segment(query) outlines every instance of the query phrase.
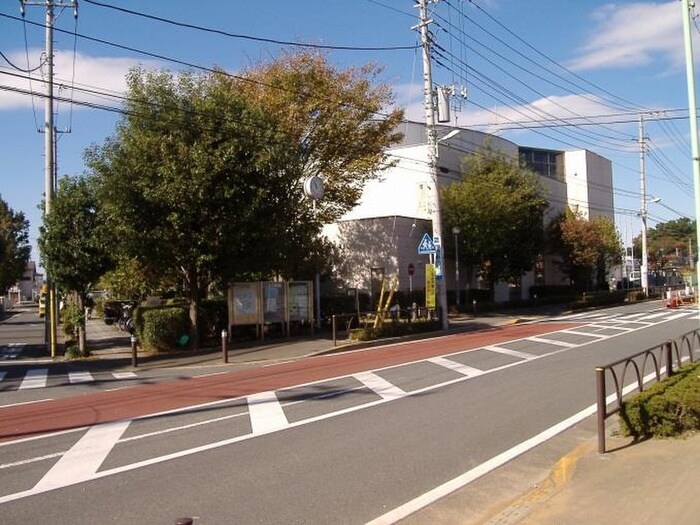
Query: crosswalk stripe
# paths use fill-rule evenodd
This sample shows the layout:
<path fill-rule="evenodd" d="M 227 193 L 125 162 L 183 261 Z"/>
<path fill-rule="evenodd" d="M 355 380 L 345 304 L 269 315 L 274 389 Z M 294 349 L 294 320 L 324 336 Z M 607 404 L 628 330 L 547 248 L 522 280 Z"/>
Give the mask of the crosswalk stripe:
<path fill-rule="evenodd" d="M 434 357 L 427 360 L 432 363 L 455 371 L 465 376 L 471 377 L 475 377 L 484 373 L 484 371 L 446 358 L 442 357 Z"/>
<path fill-rule="evenodd" d="M 528 360 L 537 357 L 536 355 L 532 354 L 509 349 L 500 347 L 492 345 L 482 347 L 483 349 L 494 352 L 519 358 L 524 360 Z"/>
<path fill-rule="evenodd" d="M 285 428 L 289 425 L 288 420 L 274 391 L 253 394 L 247 397 L 250 421 L 253 434 L 258 434 L 271 432 Z"/>
<path fill-rule="evenodd" d="M 599 338 L 604 339 L 608 337 L 608 336 L 600 334 L 590 332 L 586 332 L 573 330 L 564 330 L 563 333 L 565 333 L 575 335 L 587 336 Z"/>
<path fill-rule="evenodd" d="M 137 377 L 135 372 L 113 372 L 112 375 L 117 379 L 128 379 Z"/>
<path fill-rule="evenodd" d="M 32 369 L 28 370 L 22 382 L 19 387 L 20 390 L 26 389 L 41 388 L 46 387 L 48 374 L 48 368 L 42 368 L 40 369 Z"/>
<path fill-rule="evenodd" d="M 372 372 L 364 372 L 354 375 L 354 377 L 384 399 L 396 399 L 406 396 L 406 392 L 397 386 L 391 383 L 383 378 Z"/>
<path fill-rule="evenodd" d="M 70 384 L 84 383 L 93 382 L 94 380 L 93 376 L 89 372 L 83 371 L 76 372 L 68 372 Z"/>
<path fill-rule="evenodd" d="M 525 340 L 539 343 L 548 344 L 569 348 L 572 348 L 580 346 L 579 344 L 571 343 L 552 339 L 539 337 L 529 337 Z"/>

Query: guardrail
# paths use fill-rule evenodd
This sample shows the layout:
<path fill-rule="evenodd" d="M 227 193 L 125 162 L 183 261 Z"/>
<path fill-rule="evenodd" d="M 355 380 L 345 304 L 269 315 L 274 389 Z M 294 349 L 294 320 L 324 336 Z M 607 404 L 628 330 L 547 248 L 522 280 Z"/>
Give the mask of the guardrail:
<path fill-rule="evenodd" d="M 598 434 L 598 452 L 604 454 L 606 449 L 605 430 L 605 419 L 620 412 L 625 394 L 625 379 L 630 370 L 634 372 L 636 380 L 636 391 L 641 392 L 644 388 L 646 367 L 651 364 L 650 379 L 656 378 L 660 382 L 663 373 L 667 377 L 674 373 L 674 357 L 676 367 L 680 368 L 684 361 L 694 362 L 694 352 L 700 349 L 700 328 L 681 335 L 678 339 L 661 344 L 606 365 L 596 367 L 597 412 Z M 614 382 L 614 407 L 608 410 L 606 379 L 609 374 Z"/>

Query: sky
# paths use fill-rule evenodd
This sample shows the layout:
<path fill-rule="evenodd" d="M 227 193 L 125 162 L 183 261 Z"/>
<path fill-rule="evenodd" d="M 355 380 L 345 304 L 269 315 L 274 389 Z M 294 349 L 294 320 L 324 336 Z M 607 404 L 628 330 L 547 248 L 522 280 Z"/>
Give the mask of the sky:
<path fill-rule="evenodd" d="M 433 77 L 435 84 L 454 86 L 457 95 L 453 100 L 452 124 L 497 134 L 524 146 L 561 150 L 588 149 L 612 161 L 616 227 L 626 242 L 641 231 L 639 119 L 643 116 L 649 226 L 683 217 L 695 218 L 686 72 L 680 1 L 522 0 L 441 0 L 430 4 L 431 31 L 434 41 Z M 371 62 L 384 67 L 379 80 L 393 87 L 397 106 L 406 108 L 406 118 L 424 122 L 421 59 L 415 0 L 267 0 L 263 2 L 208 0 L 188 1 L 80 0 L 76 19 L 72 7 L 57 7 L 54 40 L 56 95 L 65 99 L 56 110 L 58 176 L 85 174 L 83 155 L 87 148 L 101 144 L 114 133 L 125 88 L 125 74 L 131 67 L 163 68 L 175 71 L 219 67 L 232 74 L 296 48 L 293 44 L 324 46 L 329 61 L 340 67 L 358 66 Z M 43 98 L 31 94 L 44 92 L 41 64 L 44 47 L 45 5 L 27 5 L 22 17 L 19 1 L 1 0 L 0 11 L 0 196 L 14 211 L 22 211 L 29 220 L 34 260 L 44 186 Z M 693 25 L 694 48 L 700 51 L 700 29 Z M 71 0 L 53 1 L 68 6 Z"/>

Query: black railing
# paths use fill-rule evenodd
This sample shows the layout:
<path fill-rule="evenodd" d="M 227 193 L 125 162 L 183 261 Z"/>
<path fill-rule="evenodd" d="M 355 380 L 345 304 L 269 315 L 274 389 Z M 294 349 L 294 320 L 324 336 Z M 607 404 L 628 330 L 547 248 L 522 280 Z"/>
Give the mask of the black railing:
<path fill-rule="evenodd" d="M 694 362 L 694 352 L 700 350 L 700 329 L 696 329 L 683 335 L 677 339 L 650 348 L 643 351 L 606 365 L 596 367 L 597 405 L 598 439 L 598 453 L 605 453 L 606 443 L 605 421 L 609 417 L 620 412 L 622 407 L 625 387 L 625 381 L 630 370 L 634 373 L 636 382 L 636 391 L 641 392 L 644 388 L 644 379 L 648 366 L 656 381 L 661 381 L 663 373 L 667 377 L 673 374 L 675 368 L 680 368 L 685 361 Z M 608 375 L 613 379 L 615 400 L 612 408 L 608 408 L 607 397 L 606 379 Z"/>

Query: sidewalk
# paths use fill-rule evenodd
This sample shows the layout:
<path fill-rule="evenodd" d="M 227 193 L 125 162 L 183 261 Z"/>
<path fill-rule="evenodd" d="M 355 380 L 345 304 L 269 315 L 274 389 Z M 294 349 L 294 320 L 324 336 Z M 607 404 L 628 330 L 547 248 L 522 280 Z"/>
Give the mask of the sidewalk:
<path fill-rule="evenodd" d="M 649 440 L 635 444 L 629 439 L 616 436 L 608 436 L 608 454 L 598 454 L 594 436 L 560 458 L 553 467 L 548 478 L 541 480 L 512 501 L 502 501 L 488 517 L 477 522 L 483 525 L 567 525 L 631 523 L 680 524 L 700 522 L 700 499 L 696 495 L 700 481 L 700 434 L 683 439 Z M 298 359 L 310 356 L 362 348 L 368 344 L 334 344 L 326 333 L 312 337 L 272 340 L 266 343 L 240 343 L 229 346 L 229 363 L 233 369 L 239 366 L 255 366 Z M 101 319 L 92 319 L 87 324 L 88 342 L 93 358 L 108 366 L 127 367 L 131 365 L 130 336 L 116 327 L 105 325 Z M 139 352 L 139 367 L 146 369 L 153 367 L 224 365 L 220 348 L 162 356 L 147 356 Z M 518 315 L 496 315 L 476 318 L 451 319 L 450 334 L 511 324 L 528 319 Z M 468 515 L 449 513 L 439 519 L 431 512 L 431 523 L 475 523 Z M 607 427 L 615 427 L 613 417 Z"/>

